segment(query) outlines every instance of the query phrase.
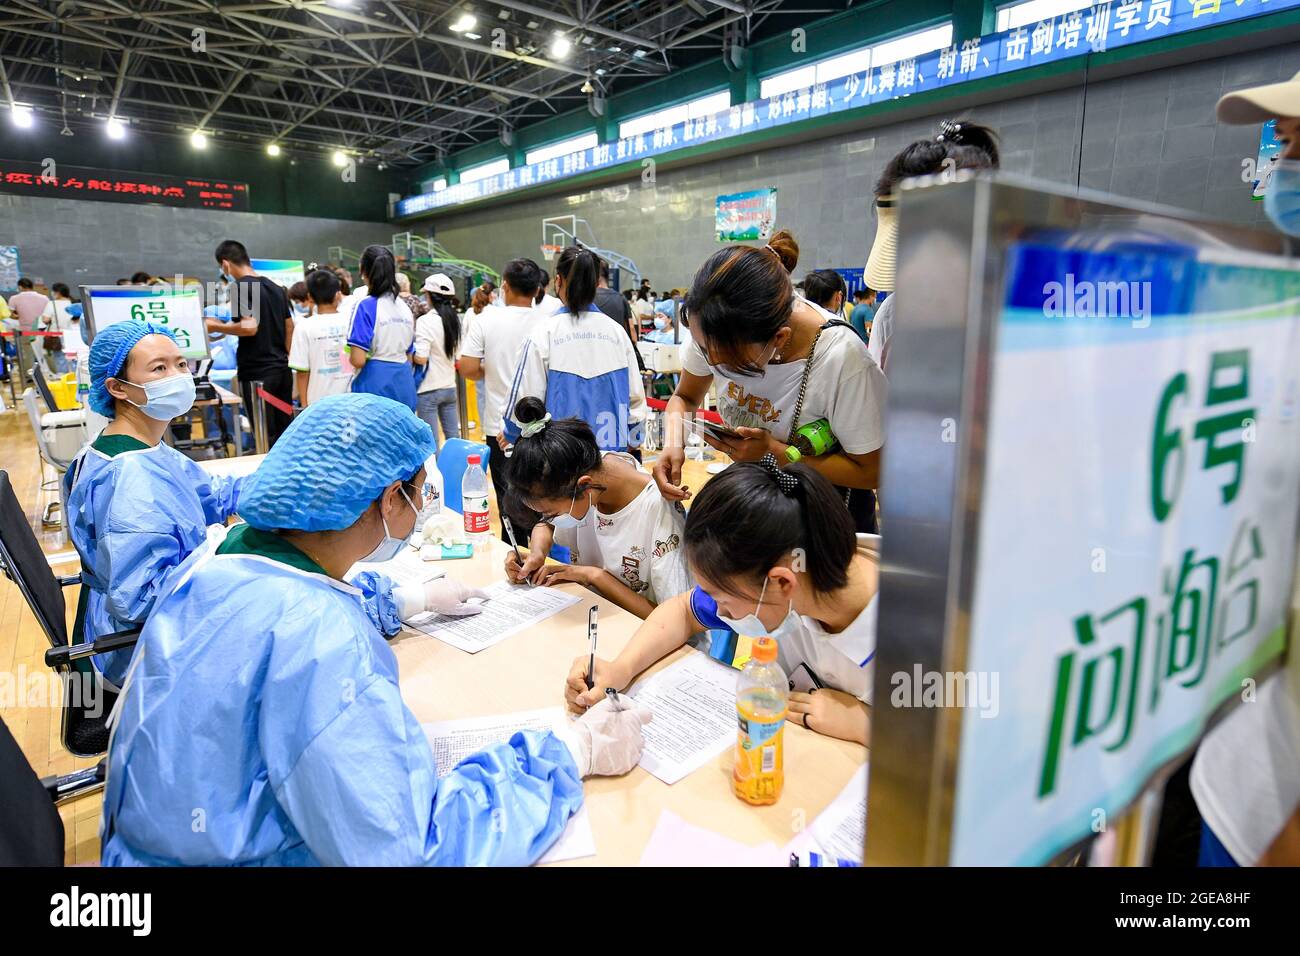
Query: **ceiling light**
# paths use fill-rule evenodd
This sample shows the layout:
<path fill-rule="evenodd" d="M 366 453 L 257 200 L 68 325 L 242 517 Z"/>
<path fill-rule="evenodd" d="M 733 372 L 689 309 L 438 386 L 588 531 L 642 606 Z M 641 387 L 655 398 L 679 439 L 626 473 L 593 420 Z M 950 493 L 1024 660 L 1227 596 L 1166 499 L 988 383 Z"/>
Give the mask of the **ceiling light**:
<path fill-rule="evenodd" d="M 461 14 L 457 20 L 450 25 L 449 29 L 453 32 L 461 32 L 468 31 L 476 25 L 476 18 L 471 14 L 467 12 Z"/>
<path fill-rule="evenodd" d="M 594 92 L 594 88 L 589 77 L 580 88 L 580 92 L 587 94 Z"/>
<path fill-rule="evenodd" d="M 557 33 L 551 45 L 550 51 L 553 57 L 560 59 L 565 57 L 569 54 L 572 45 L 568 38 L 561 34 Z"/>
<path fill-rule="evenodd" d="M 208 143 L 208 136 L 201 130 L 195 130 L 190 137 L 190 142 L 192 147 L 198 150 L 206 150 Z"/>
<path fill-rule="evenodd" d="M 539 23 L 534 20 L 529 20 L 526 25 L 526 29 L 534 30 L 539 27 Z"/>
<path fill-rule="evenodd" d="M 594 73 L 598 76 L 602 76 L 606 75 L 606 70 L 603 68 L 597 68 Z"/>
<path fill-rule="evenodd" d="M 509 20 L 511 16 L 510 10 L 503 9 L 498 12 L 499 19 L 504 20 Z"/>
<path fill-rule="evenodd" d="M 632 52 L 633 57 L 638 58 L 642 58 L 646 56 L 647 52 L 641 49 L 637 49 Z"/>
<path fill-rule="evenodd" d="M 271 143 L 266 146 L 266 151 L 269 156 L 276 157 L 281 154 L 281 149 L 279 145 L 275 143 Z"/>
<path fill-rule="evenodd" d="M 11 105 L 11 118 L 15 126 L 22 128 L 32 128 L 34 121 L 33 113 L 30 107 L 16 104 Z"/>
<path fill-rule="evenodd" d="M 617 53 L 622 52 L 622 47 L 618 45 L 614 45 L 609 47 L 608 48 L 609 52 Z"/>
<path fill-rule="evenodd" d="M 110 139 L 120 140 L 124 138 L 126 133 L 126 128 L 122 121 L 114 117 L 110 117 L 106 123 L 106 132 Z"/>
<path fill-rule="evenodd" d="M 467 32 L 463 35 L 468 39 L 475 40 L 481 39 L 481 34 L 471 32 Z"/>
<path fill-rule="evenodd" d="M 337 167 L 343 167 L 348 163 L 348 158 L 346 154 L 339 150 L 335 150 L 332 155 L 333 164 Z"/>

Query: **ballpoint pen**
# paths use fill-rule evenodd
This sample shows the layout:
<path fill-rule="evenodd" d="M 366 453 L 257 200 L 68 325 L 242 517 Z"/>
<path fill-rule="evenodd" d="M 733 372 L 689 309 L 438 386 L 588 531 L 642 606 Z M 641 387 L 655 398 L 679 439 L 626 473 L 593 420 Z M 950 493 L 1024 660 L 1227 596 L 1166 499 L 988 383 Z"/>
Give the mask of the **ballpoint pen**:
<path fill-rule="evenodd" d="M 585 680 L 588 690 L 593 689 L 594 685 L 594 662 L 597 644 L 597 621 L 598 605 L 592 605 L 589 611 L 588 633 L 589 639 L 589 665 Z"/>
<path fill-rule="evenodd" d="M 502 521 L 520 567 L 522 569 L 524 562 L 519 550 L 510 520 L 508 516 L 502 515 Z M 526 583 L 532 584 L 531 578 L 525 578 Z"/>

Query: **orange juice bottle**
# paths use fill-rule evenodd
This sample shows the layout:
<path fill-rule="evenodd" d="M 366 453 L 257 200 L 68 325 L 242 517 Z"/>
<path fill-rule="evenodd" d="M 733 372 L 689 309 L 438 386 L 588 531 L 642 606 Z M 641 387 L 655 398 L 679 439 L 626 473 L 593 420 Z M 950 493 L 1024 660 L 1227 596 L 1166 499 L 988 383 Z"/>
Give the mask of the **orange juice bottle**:
<path fill-rule="evenodd" d="M 777 644 L 771 637 L 760 637 L 753 642 L 751 659 L 745 664 L 738 679 L 737 694 L 738 732 L 732 783 L 734 795 L 751 804 L 759 805 L 776 803 L 783 789 L 783 727 L 787 713 L 788 697 L 788 680 L 777 660 Z"/>

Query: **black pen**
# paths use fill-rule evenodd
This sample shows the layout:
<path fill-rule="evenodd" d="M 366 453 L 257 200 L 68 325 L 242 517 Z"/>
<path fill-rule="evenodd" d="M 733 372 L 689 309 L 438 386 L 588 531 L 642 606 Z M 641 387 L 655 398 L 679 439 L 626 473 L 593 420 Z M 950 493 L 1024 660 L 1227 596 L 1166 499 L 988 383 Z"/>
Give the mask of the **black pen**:
<path fill-rule="evenodd" d="M 524 561 L 520 553 L 510 520 L 508 516 L 502 515 L 502 521 L 520 567 L 522 571 Z M 532 583 L 530 578 L 524 578 L 531 585 Z"/>
<path fill-rule="evenodd" d="M 597 620 L 598 606 L 592 605 L 589 611 L 588 635 L 589 639 L 589 665 L 585 680 L 588 691 L 594 688 L 594 662 L 597 644 Z"/>

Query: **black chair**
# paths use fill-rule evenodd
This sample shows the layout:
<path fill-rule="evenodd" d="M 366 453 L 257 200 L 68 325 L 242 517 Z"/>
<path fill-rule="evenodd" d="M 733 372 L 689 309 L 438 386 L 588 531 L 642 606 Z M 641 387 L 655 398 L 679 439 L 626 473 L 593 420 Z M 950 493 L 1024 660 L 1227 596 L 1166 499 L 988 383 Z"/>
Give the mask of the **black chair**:
<path fill-rule="evenodd" d="M 59 407 L 50 389 L 39 361 L 30 368 L 30 375 L 49 412 L 60 411 Z"/>
<path fill-rule="evenodd" d="M 0 817 L 0 867 L 19 866 L 62 866 L 64 862 L 64 825 L 55 805 L 103 786 L 106 761 L 101 761 L 96 767 L 57 777 L 38 778 L 4 721 L 0 718 L 0 805 L 5 808 Z"/>
<path fill-rule="evenodd" d="M 6 576 L 16 584 L 51 644 L 44 661 L 62 676 L 64 696 L 61 719 L 61 738 L 66 749 L 76 756 L 89 757 L 106 753 L 109 734 L 106 723 L 118 696 L 105 685 L 90 660 L 93 655 L 132 646 L 139 638 L 139 628 L 100 637 L 92 642 L 71 644 L 66 625 L 66 607 L 62 588 L 81 581 L 81 575 L 55 577 L 30 527 L 14 492 L 7 472 L 0 470 L 0 563 Z M 81 634 L 86 589 L 83 585 L 75 628 L 77 634 Z"/>

